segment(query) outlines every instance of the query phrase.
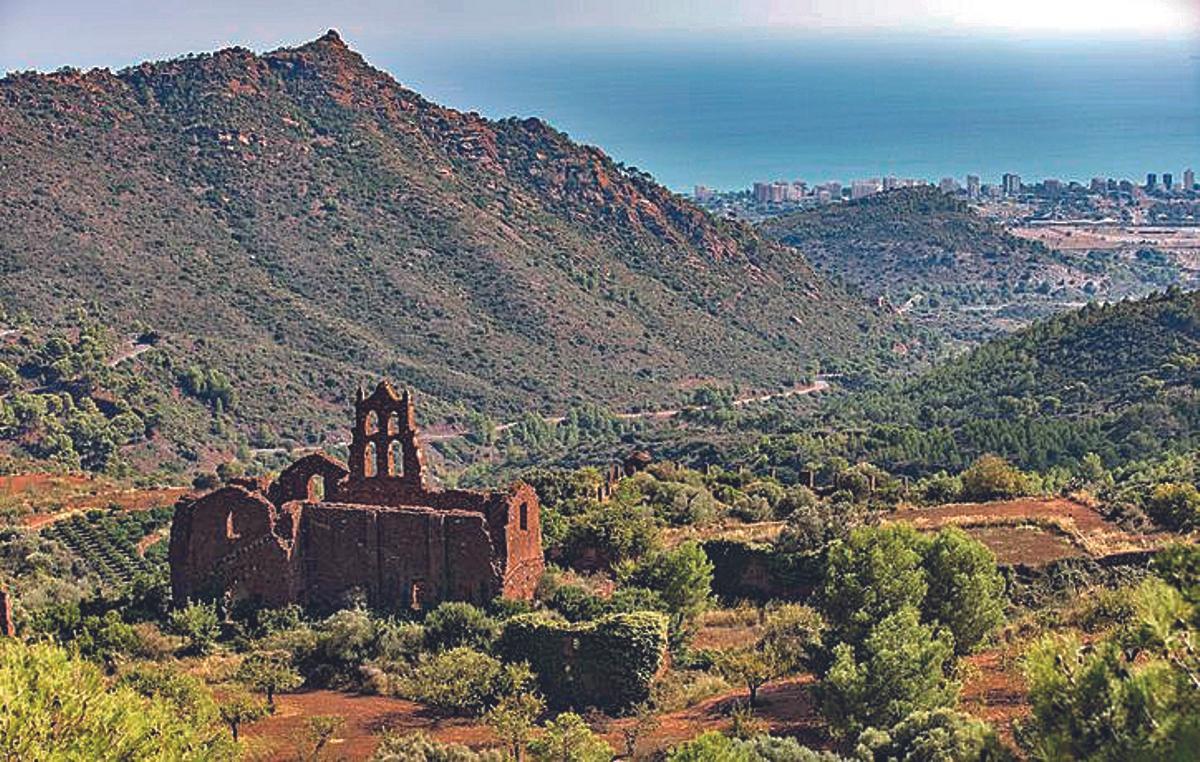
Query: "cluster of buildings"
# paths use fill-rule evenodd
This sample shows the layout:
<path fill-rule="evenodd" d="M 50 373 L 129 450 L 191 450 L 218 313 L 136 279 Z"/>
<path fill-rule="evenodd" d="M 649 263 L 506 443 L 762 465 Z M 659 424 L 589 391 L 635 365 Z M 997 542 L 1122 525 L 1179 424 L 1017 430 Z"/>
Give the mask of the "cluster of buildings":
<path fill-rule="evenodd" d="M 1138 201 L 1157 198 L 1176 199 L 1193 199 L 1200 195 L 1194 172 L 1190 167 L 1177 179 L 1173 173 L 1148 174 L 1144 185 L 1137 185 L 1131 180 L 1095 177 L 1087 184 L 1050 178 L 1031 184 L 1024 183 L 1017 173 L 1004 173 L 998 184 L 983 183 L 979 175 L 968 174 L 963 184 L 955 177 L 943 177 L 935 184 L 942 192 L 975 201 L 1053 201 L 1066 198 L 1094 197 Z M 703 206 L 736 216 L 750 218 L 766 216 L 796 208 L 860 199 L 883 191 L 932 184 L 924 180 L 890 176 L 852 180 L 848 185 L 836 181 L 810 185 L 803 180 L 755 182 L 750 190 L 726 193 L 701 185 L 694 186 L 693 198 Z"/>

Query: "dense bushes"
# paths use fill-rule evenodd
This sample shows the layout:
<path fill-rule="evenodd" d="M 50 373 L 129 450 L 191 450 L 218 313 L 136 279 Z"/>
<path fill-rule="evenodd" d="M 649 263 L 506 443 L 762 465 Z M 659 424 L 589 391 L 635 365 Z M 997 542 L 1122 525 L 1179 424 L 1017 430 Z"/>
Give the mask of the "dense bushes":
<path fill-rule="evenodd" d="M 1193 483 L 1163 483 L 1155 487 L 1146 501 L 1146 508 L 1151 517 L 1159 524 L 1172 530 L 1187 531 L 1200 527 L 1200 491 Z"/>
<path fill-rule="evenodd" d="M 1028 477 L 999 456 L 988 454 L 979 458 L 960 475 L 962 499 L 981 501 L 1014 497 L 1030 493 L 1033 489 Z"/>
<path fill-rule="evenodd" d="M 181 372 L 178 377 L 178 385 L 183 392 L 216 408 L 227 410 L 234 405 L 234 397 L 231 380 L 224 373 L 215 369 L 202 369 L 195 366 L 190 366 Z"/>
<path fill-rule="evenodd" d="M 817 751 L 801 746 L 795 739 L 758 736 L 748 739 L 731 738 L 711 730 L 691 740 L 673 747 L 667 756 L 668 762 L 842 762 L 843 758 L 831 752 Z"/>
<path fill-rule="evenodd" d="M 794 600 L 803 598 L 823 578 L 823 557 L 814 553 L 791 552 L 781 543 L 750 543 L 732 540 L 715 539 L 703 543 L 704 551 L 713 564 L 713 593 L 723 600 Z"/>
<path fill-rule="evenodd" d="M 424 631 L 426 642 L 432 649 L 441 650 L 463 646 L 483 650 L 488 650 L 498 635 L 499 627 L 497 622 L 475 606 L 464 602 L 444 602 L 428 614 L 424 621 Z"/>
<path fill-rule="evenodd" d="M 613 614 L 591 622 L 573 624 L 555 620 L 543 614 L 528 614 L 515 617 L 508 621 L 498 644 L 499 651 L 511 662 L 527 662 L 537 676 L 539 687 L 551 704 L 560 706 L 593 707 L 614 710 L 634 704 L 648 697 L 651 680 L 662 665 L 667 646 L 667 619 L 662 615 L 650 611 L 628 614 Z"/>
<path fill-rule="evenodd" d="M 829 549 L 825 581 L 816 600 L 828 623 L 827 644 L 819 692 L 827 719 L 836 731 L 849 736 L 869 727 L 890 728 L 914 711 L 930 711 L 954 705 L 958 689 L 952 678 L 956 654 L 972 651 L 1002 620 L 1003 583 L 990 552 L 957 528 L 948 528 L 929 539 L 904 524 L 855 530 L 846 541 L 835 542 Z"/>
<path fill-rule="evenodd" d="M 953 640 L 946 631 L 921 624 L 916 609 L 907 606 L 886 616 L 870 629 L 864 640 L 856 647 L 846 642 L 839 643 L 832 649 L 832 663 L 825 673 L 819 689 L 824 715 L 834 730 L 851 736 L 869 726 L 891 727 L 913 711 L 938 709 L 953 704 L 957 697 L 958 686 L 948 678 L 953 666 Z"/>
<path fill-rule="evenodd" d="M 1195 680 L 1200 671 L 1200 657 L 1195 648 L 1197 634 L 1191 608 L 1179 591 L 1159 580 L 1146 580 L 1133 595 L 1137 616 L 1096 644 L 1087 646 L 1075 635 L 1043 635 L 1026 656 L 1025 668 L 1033 716 L 1020 727 L 1019 739 L 1038 759 L 1187 759 L 1200 744 L 1200 685 Z"/>
<path fill-rule="evenodd" d="M 399 692 L 406 697 L 421 702 L 441 711 L 453 714 L 478 714 L 497 703 L 504 696 L 526 689 L 529 678 L 528 670 L 518 666 L 506 666 L 493 657 L 467 647 L 456 647 L 445 651 L 421 655 L 412 671 L 401 678 Z"/>
<path fill-rule="evenodd" d="M 205 723 L 205 715 L 187 712 L 188 703 L 166 696 L 157 688 L 146 691 L 156 695 L 148 699 L 134 688 L 147 689 L 145 680 L 110 687 L 96 666 L 72 658 L 61 648 L 50 645 L 28 645 L 13 639 L 0 641 L 0 713 L 0 746 L 12 759 L 40 759 L 135 760 L 233 760 L 236 755 L 221 729 Z"/>
<path fill-rule="evenodd" d="M 865 762 L 1003 762 L 1014 757 L 1001 743 L 994 730 L 985 723 L 968 715 L 948 709 L 938 709 L 931 711 L 915 711 L 888 730 L 867 729 L 858 738 L 857 756 Z"/>

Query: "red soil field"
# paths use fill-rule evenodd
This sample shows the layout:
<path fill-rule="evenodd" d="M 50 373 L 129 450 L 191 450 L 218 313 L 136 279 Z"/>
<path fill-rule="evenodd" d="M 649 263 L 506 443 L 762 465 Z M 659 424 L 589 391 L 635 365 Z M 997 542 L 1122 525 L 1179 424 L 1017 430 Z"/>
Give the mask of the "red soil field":
<path fill-rule="evenodd" d="M 367 759 L 378 745 L 378 735 L 388 728 L 401 732 L 422 731 L 441 741 L 465 744 L 474 748 L 486 748 L 498 745 L 496 738 L 486 726 L 474 719 L 438 718 L 421 705 L 403 699 L 350 694 L 321 690 L 278 696 L 275 715 L 247 727 L 243 736 L 260 740 L 270 746 L 272 760 L 293 760 L 304 737 L 306 717 L 323 714 L 342 716 L 346 721 L 331 752 L 333 756 L 353 760 Z M 829 741 L 811 695 L 812 679 L 807 675 L 770 684 L 760 690 L 756 717 L 766 723 L 773 734 L 794 736 L 807 745 L 826 748 Z M 659 716 L 660 726 L 638 744 L 639 755 L 657 749 L 664 749 L 709 730 L 726 728 L 729 724 L 728 713 L 732 705 L 746 698 L 743 690 L 712 697 L 692 707 Z M 619 728 L 632 720 L 612 720 L 600 732 L 615 750 L 624 751 Z"/>
<path fill-rule="evenodd" d="M 247 727 L 243 734 L 268 746 L 271 760 L 291 760 L 303 746 L 305 718 L 315 715 L 339 715 L 346 720 L 329 752 L 336 758 L 365 760 L 375 751 L 381 733 L 388 728 L 401 732 L 422 731 L 441 741 L 459 743 L 478 749 L 499 745 L 491 730 L 476 719 L 436 717 L 420 704 L 397 698 L 358 695 L 321 690 L 279 696 L 277 714 Z M 963 690 L 963 709 L 992 723 L 1004 739 L 1012 745 L 1010 722 L 1029 713 L 1025 690 L 1014 663 L 1006 662 L 997 651 L 988 651 L 965 659 L 973 666 Z M 773 735 L 794 737 L 807 747 L 829 749 L 832 745 L 812 693 L 813 677 L 806 675 L 770 683 L 761 689 L 755 715 Z M 692 707 L 660 715 L 660 726 L 638 742 L 638 756 L 665 749 L 709 730 L 725 730 L 729 725 L 730 708 L 747 697 L 743 689 L 712 697 Z M 630 719 L 608 721 L 599 731 L 618 753 L 624 751 L 620 730 Z"/>
<path fill-rule="evenodd" d="M 1025 525 L 1021 526 L 1008 526 L 976 527 L 965 529 L 971 536 L 985 545 L 993 552 L 999 564 L 1014 564 L 1041 565 L 1067 558 L 1086 557 L 1086 552 L 1066 537 L 1039 527 Z"/>
<path fill-rule="evenodd" d="M 41 528 L 80 511 L 115 506 L 124 511 L 142 511 L 164 505 L 170 505 L 189 492 L 188 488 L 176 487 L 142 489 L 124 488 L 109 482 L 78 475 L 34 474 L 0 475 L 0 500 L 28 511 L 21 520 L 26 527 Z"/>
<path fill-rule="evenodd" d="M 908 508 L 897 511 L 892 518 L 898 521 L 909 521 L 919 528 L 940 526 L 957 523 L 984 523 L 988 521 L 1022 519 L 1032 520 L 1045 519 L 1051 520 L 1070 519 L 1078 530 L 1083 532 L 1092 531 L 1121 532 L 1120 528 L 1104 519 L 1097 511 L 1079 502 L 1063 498 L 1024 498 L 1011 500 L 982 503 L 956 503 L 927 508 Z"/>

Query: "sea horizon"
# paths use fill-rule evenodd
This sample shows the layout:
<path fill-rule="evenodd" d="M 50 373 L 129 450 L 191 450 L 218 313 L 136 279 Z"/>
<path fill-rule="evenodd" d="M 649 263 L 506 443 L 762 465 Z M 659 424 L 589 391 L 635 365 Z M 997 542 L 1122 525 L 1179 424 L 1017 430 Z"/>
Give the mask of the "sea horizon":
<path fill-rule="evenodd" d="M 1200 164 L 1200 47 L 1192 40 L 1023 39 L 965 39 L 947 36 L 900 37 L 882 42 L 876 37 L 751 37 L 721 38 L 662 35 L 529 42 L 510 39 L 406 46 L 393 53 L 377 43 L 365 51 L 368 60 L 432 101 L 495 118 L 537 116 L 577 140 L 598 146 L 615 159 L 648 172 L 676 192 L 689 192 L 695 184 L 725 191 L 742 189 L 762 180 L 821 182 L 893 175 L 927 180 L 976 174 L 989 184 L 1011 171 L 1030 181 L 1050 177 L 1085 182 L 1096 176 L 1143 181 L 1147 172 L 1180 174 Z"/>

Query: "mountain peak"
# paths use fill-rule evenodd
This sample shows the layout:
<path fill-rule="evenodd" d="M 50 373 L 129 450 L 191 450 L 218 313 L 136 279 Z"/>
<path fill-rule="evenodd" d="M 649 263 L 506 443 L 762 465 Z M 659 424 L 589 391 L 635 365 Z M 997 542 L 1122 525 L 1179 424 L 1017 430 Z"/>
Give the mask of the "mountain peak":
<path fill-rule="evenodd" d="M 342 39 L 336 30 L 331 28 L 325 34 L 313 41 L 312 45 L 319 45 L 347 49 L 348 47 Z"/>

